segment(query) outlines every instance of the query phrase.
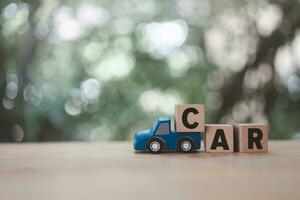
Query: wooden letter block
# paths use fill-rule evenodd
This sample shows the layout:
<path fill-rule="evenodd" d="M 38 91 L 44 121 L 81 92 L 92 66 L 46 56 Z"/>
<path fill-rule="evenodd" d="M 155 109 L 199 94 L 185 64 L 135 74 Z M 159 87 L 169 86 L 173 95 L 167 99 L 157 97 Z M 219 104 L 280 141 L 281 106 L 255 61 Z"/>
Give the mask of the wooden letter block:
<path fill-rule="evenodd" d="M 244 152 L 268 152 L 268 127 L 267 125 L 259 124 L 235 124 L 234 127 L 235 148 L 235 151 Z"/>
<path fill-rule="evenodd" d="M 175 114 L 176 131 L 179 132 L 203 132 L 205 128 L 204 111 L 204 105 L 200 104 L 186 104 L 182 105 L 176 105 Z"/>
<path fill-rule="evenodd" d="M 205 151 L 208 152 L 233 152 L 234 150 L 234 141 L 233 130 L 233 126 L 228 124 L 209 124 L 205 125 Z"/>

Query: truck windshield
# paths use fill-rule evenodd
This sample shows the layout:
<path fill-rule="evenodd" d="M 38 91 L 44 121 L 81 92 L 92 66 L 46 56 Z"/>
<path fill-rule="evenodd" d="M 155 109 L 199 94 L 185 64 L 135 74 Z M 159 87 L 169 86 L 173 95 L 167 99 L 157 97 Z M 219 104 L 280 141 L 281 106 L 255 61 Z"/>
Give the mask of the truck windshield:
<path fill-rule="evenodd" d="M 158 124 L 158 120 L 156 120 L 153 125 L 153 132 L 155 130 Z"/>

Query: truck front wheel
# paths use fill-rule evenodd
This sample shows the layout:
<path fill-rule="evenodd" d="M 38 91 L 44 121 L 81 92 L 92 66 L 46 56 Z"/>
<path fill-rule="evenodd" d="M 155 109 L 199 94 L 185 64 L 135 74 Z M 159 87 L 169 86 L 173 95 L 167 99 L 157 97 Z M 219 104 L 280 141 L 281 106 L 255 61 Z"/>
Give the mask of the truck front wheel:
<path fill-rule="evenodd" d="M 148 149 L 153 153 L 159 153 L 163 150 L 164 146 L 164 142 L 161 140 L 157 138 L 154 138 L 150 140 L 148 145 Z"/>
<path fill-rule="evenodd" d="M 177 147 L 179 151 L 187 153 L 190 152 L 192 152 L 194 147 L 194 143 L 193 140 L 192 140 L 188 138 L 183 138 L 185 139 L 180 140 L 178 143 Z"/>

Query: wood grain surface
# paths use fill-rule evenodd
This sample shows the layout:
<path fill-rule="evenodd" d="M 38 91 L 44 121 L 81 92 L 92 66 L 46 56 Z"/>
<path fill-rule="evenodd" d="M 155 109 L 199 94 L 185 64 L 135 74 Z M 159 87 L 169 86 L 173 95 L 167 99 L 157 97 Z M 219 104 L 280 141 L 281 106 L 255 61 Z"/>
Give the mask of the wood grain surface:
<path fill-rule="evenodd" d="M 0 144 L 0 200 L 26 199 L 31 200 L 75 200 L 79 199 L 90 200 L 115 199 L 121 200 L 123 199 L 138 200 L 159 199 L 171 200 L 181 199 L 210 200 L 214 199 L 261 200 L 265 199 L 280 200 L 284 199 L 295 200 L 300 200 L 300 142 L 282 141 L 272 141 L 269 145 L 269 153 L 207 153 L 203 152 L 188 154 L 169 153 L 157 155 L 132 152 L 131 143 L 50 143 L 28 144 Z"/>

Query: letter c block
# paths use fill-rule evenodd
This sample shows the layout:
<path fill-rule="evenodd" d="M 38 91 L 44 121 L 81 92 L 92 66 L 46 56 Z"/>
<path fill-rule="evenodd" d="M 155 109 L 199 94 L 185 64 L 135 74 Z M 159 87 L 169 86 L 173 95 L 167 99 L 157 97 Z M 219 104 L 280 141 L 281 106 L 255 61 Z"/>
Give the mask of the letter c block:
<path fill-rule="evenodd" d="M 200 104 L 186 104 L 182 105 L 176 105 L 175 114 L 175 122 L 176 126 L 175 127 L 177 132 L 204 132 L 205 127 L 204 110 L 204 105 Z"/>

